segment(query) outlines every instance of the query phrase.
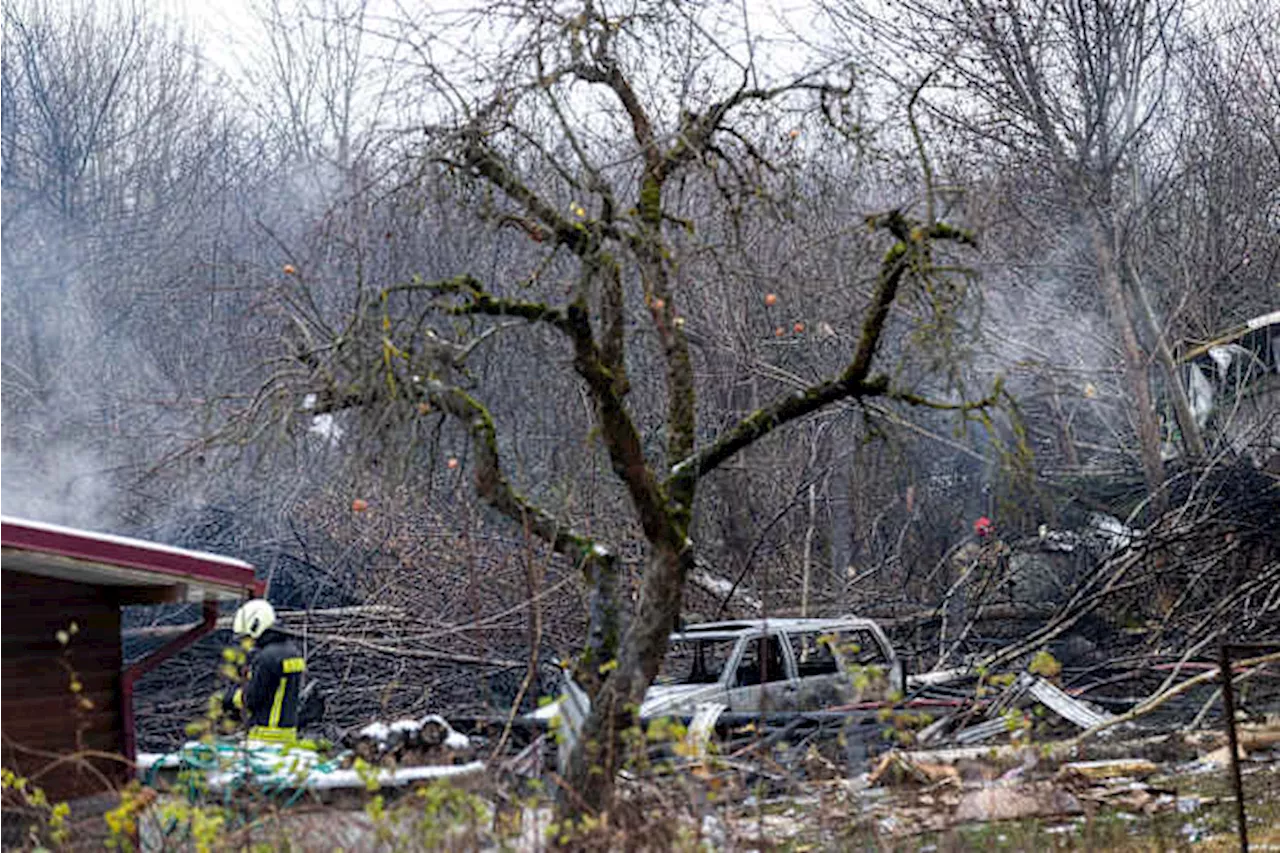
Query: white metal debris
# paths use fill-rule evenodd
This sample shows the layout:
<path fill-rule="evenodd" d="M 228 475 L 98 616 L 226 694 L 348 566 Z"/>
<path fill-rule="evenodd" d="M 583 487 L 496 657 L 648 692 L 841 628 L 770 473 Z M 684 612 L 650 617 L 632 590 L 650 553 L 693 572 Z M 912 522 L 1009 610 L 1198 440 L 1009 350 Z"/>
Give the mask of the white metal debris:
<path fill-rule="evenodd" d="M 695 712 L 686 732 L 686 741 L 692 747 L 694 756 L 701 758 L 706 755 L 708 745 L 716 723 L 721 714 L 729 708 L 726 704 L 714 702 L 706 702 L 697 704 Z"/>
<path fill-rule="evenodd" d="M 559 768 L 562 773 L 567 771 L 569 757 L 585 722 L 591 710 L 590 698 L 582 687 L 566 671 L 562 680 L 563 694 L 560 700 L 555 703 L 560 719 L 560 727 L 558 731 L 559 755 L 558 753 Z"/>
<path fill-rule="evenodd" d="M 973 667 L 964 666 L 932 671 L 931 672 L 908 676 L 907 685 L 911 688 L 929 686 L 938 686 L 943 685 L 967 678 L 974 674 Z"/>
<path fill-rule="evenodd" d="M 1113 715 L 1095 710 L 1086 704 L 1070 696 L 1044 679 L 1024 673 L 1019 677 L 1019 685 L 1025 688 L 1032 697 L 1065 719 L 1086 730 L 1113 720 Z"/>

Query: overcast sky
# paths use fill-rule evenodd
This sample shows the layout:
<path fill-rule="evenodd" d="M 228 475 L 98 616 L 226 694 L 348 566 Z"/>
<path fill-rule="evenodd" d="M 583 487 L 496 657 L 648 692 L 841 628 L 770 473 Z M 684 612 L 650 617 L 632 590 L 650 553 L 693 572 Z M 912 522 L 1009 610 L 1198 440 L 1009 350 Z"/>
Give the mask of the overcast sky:
<path fill-rule="evenodd" d="M 226 70 L 233 71 L 250 52 L 249 46 L 262 35 L 255 10 L 271 6 L 272 0 L 155 0 L 154 8 L 184 23 L 201 44 L 208 57 Z M 810 35 L 814 18 L 814 4 L 808 0 L 742 0 L 749 15 L 752 37 L 767 37 L 775 48 L 782 42 L 793 42 L 789 29 Z M 408 15 L 401 0 L 366 0 L 369 10 L 366 20 L 376 23 L 380 19 L 405 19 Z M 444 12 L 468 7 L 465 0 L 416 0 L 410 7 Z M 288 7 L 292 2 L 304 8 L 321 8 L 334 0 L 310 3 L 305 0 L 278 0 L 281 6 Z M 791 50 L 770 50 L 770 59 L 781 65 Z"/>

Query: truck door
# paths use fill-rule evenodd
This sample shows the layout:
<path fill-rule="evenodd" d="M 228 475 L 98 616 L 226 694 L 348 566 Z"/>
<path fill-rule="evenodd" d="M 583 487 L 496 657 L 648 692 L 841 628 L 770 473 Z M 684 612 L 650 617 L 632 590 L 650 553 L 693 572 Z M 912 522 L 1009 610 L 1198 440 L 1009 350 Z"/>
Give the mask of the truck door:
<path fill-rule="evenodd" d="M 862 628 L 852 629 L 841 629 L 836 632 L 835 652 L 842 676 L 846 679 L 852 702 L 886 701 L 894 691 L 892 662 L 878 639 L 872 631 Z"/>
<path fill-rule="evenodd" d="M 728 702 L 730 710 L 736 712 L 762 712 L 797 709 L 797 686 L 788 648 L 777 633 L 747 639 L 739 657 L 735 673 L 729 683 Z"/>
<path fill-rule="evenodd" d="M 806 631 L 789 631 L 787 635 L 790 648 L 795 662 L 798 682 L 797 710 L 805 711 L 816 710 L 848 703 L 854 699 L 848 679 L 842 671 L 833 650 L 837 638 L 835 634 L 817 629 Z"/>

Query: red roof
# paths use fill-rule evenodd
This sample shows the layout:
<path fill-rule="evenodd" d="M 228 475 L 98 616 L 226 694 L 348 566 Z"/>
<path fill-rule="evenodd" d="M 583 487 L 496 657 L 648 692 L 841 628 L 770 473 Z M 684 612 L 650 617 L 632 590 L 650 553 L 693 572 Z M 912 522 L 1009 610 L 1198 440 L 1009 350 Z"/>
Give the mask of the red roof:
<path fill-rule="evenodd" d="M 0 517 L 0 543 L 3 555 L 2 568 L 104 586 L 161 587 L 186 586 L 185 598 L 239 598 L 261 594 L 263 585 L 255 579 L 253 566 L 241 560 L 124 537 L 9 517 Z"/>

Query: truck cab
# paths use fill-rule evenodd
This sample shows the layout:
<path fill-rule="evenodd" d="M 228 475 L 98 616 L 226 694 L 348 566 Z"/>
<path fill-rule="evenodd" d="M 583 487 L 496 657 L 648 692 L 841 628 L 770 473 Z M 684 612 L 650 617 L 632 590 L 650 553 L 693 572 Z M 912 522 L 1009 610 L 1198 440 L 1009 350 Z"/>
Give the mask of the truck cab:
<path fill-rule="evenodd" d="M 707 623 L 690 626 L 671 635 L 663 664 L 641 707 L 641 718 L 671 715 L 691 716 L 699 703 L 716 702 L 736 713 L 818 710 L 868 702 L 882 702 L 902 693 L 905 683 L 902 667 L 881 627 L 869 619 L 841 617 L 820 619 L 786 618 Z"/>
<path fill-rule="evenodd" d="M 758 714 L 853 709 L 893 701 L 907 687 L 903 665 L 881 627 L 870 619 L 847 616 L 826 618 L 786 618 L 741 620 L 694 624 L 670 635 L 667 653 L 639 711 L 642 721 L 668 716 L 693 718 L 701 707 L 719 707 L 733 713 Z M 567 752 L 591 709 L 587 693 L 565 672 L 562 697 L 530 715 L 532 720 L 548 723 L 559 717 L 562 733 L 561 752 Z"/>

